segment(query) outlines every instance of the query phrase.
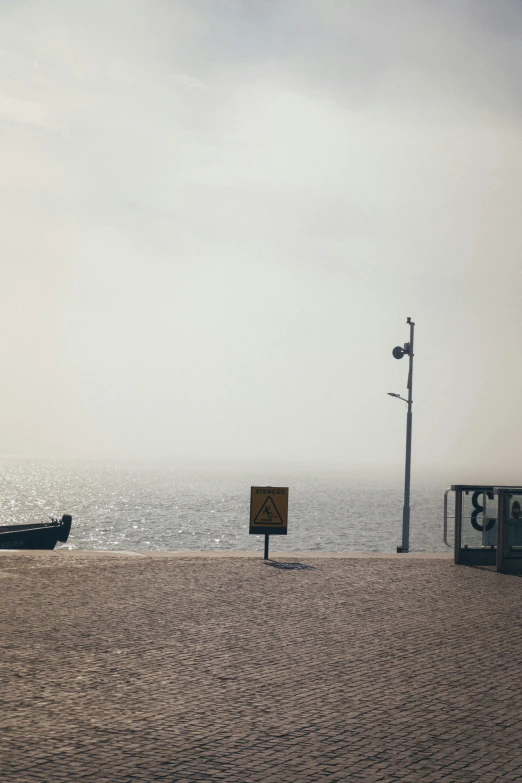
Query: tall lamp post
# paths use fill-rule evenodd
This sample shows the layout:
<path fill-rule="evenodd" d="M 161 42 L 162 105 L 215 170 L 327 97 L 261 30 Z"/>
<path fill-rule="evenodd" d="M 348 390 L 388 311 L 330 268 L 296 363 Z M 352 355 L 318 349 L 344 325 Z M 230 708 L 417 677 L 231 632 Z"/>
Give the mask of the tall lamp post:
<path fill-rule="evenodd" d="M 405 468 L 404 502 L 403 507 L 402 540 L 402 545 L 396 549 L 398 553 L 407 553 L 409 549 L 410 509 L 410 487 L 411 463 L 412 419 L 412 392 L 413 370 L 414 342 L 414 323 L 409 316 L 406 323 L 410 326 L 410 337 L 409 342 L 405 343 L 403 347 L 397 346 L 392 351 L 394 358 L 401 359 L 405 354 L 409 356 L 409 366 L 407 387 L 408 391 L 408 397 L 406 399 L 395 393 L 388 393 L 389 395 L 402 400 L 407 403 L 406 451 Z"/>

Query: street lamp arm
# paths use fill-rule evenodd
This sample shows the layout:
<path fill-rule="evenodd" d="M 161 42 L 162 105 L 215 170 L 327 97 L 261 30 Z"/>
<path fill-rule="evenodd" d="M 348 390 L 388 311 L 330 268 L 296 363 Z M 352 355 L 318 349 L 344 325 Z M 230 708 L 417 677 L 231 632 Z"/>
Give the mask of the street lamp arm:
<path fill-rule="evenodd" d="M 404 398 L 398 394 L 396 393 L 387 393 L 388 395 L 396 398 L 399 399 L 408 404 L 408 399 Z"/>

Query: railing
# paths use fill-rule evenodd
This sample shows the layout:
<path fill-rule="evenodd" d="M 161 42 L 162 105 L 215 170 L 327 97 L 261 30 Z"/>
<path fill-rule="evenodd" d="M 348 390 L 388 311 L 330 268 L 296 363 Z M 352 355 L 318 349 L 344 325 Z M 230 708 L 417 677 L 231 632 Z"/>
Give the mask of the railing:
<path fill-rule="evenodd" d="M 454 563 L 462 565 L 496 567 L 498 572 L 522 574 L 522 487 L 483 485 L 453 485 L 444 492 L 443 540 L 446 546 L 451 547 L 448 537 L 448 520 L 454 518 Z M 455 515 L 448 514 L 448 498 L 450 490 L 455 492 Z"/>
<path fill-rule="evenodd" d="M 491 515 L 491 506 L 487 509 L 488 502 L 494 499 L 492 485 L 462 485 L 453 485 L 444 492 L 444 516 L 443 539 L 446 546 L 451 547 L 451 543 L 448 539 L 448 521 L 451 517 L 448 512 L 448 496 L 450 491 L 455 491 L 454 536 L 454 549 L 455 563 L 471 565 L 494 565 L 496 561 L 497 520 L 495 514 L 497 505 L 495 502 L 495 512 Z"/>
<path fill-rule="evenodd" d="M 453 544 L 449 543 L 447 539 L 448 531 L 448 495 L 451 490 L 451 487 L 448 487 L 444 493 L 444 509 L 443 532 L 443 540 L 446 546 L 452 549 Z M 450 518 L 455 518 L 453 514 Z"/>

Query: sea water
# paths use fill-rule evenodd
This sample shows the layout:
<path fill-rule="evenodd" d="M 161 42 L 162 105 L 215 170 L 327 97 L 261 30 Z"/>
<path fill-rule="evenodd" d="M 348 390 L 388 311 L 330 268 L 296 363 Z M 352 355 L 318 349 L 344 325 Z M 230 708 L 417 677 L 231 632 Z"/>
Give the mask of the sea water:
<path fill-rule="evenodd" d="M 329 473 L 319 470 L 292 470 L 189 468 L 177 464 L 98 460 L 55 460 L 2 458 L 0 462 L 0 483 L 1 525 L 41 521 L 69 512 L 73 517 L 72 531 L 65 548 L 105 550 L 262 550 L 263 538 L 248 535 L 250 485 L 289 486 L 288 536 L 271 537 L 271 550 L 333 552 L 394 552 L 401 543 L 403 488 L 402 481 L 377 477 L 362 479 L 344 472 Z M 449 552 L 442 539 L 444 483 L 412 481 L 410 550 L 414 551 Z"/>

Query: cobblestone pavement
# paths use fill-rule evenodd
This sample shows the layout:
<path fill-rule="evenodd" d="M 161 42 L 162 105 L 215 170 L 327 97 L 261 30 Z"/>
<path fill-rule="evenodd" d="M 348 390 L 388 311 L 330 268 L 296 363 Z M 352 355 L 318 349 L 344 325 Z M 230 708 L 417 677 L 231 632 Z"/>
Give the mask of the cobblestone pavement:
<path fill-rule="evenodd" d="M 57 552 L 46 555 L 11 554 L 0 557 L 1 619 L 0 656 L 0 783 L 117 783 L 125 781 L 308 783 L 319 781 L 446 781 L 487 783 L 522 780 L 522 579 L 487 570 L 453 566 L 452 561 L 403 557 L 376 559 L 301 559 L 301 567 L 279 567 L 256 558 L 123 557 L 75 555 Z"/>

